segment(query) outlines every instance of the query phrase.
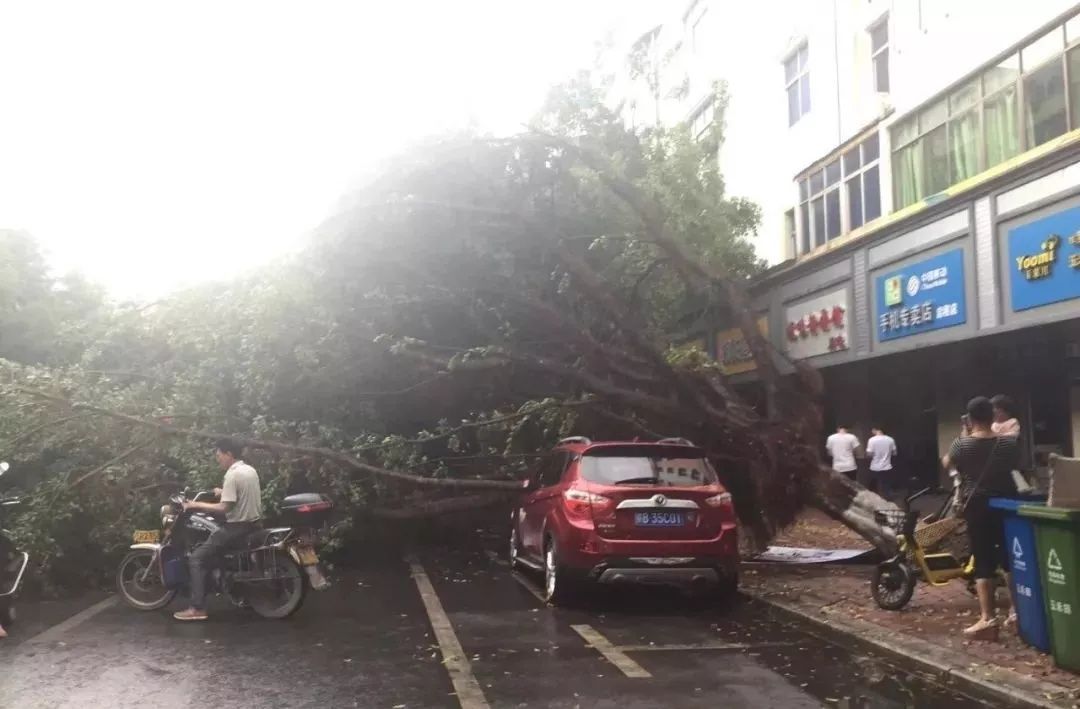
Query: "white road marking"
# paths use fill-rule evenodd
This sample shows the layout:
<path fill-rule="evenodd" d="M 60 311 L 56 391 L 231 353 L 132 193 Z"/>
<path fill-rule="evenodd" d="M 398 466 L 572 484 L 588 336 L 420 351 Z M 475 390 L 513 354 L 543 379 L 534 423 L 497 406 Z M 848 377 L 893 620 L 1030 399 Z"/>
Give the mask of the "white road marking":
<path fill-rule="evenodd" d="M 542 604 L 546 605 L 546 601 L 540 591 L 526 578 L 518 572 L 514 571 L 510 575 L 530 593 L 539 600 Z"/>
<path fill-rule="evenodd" d="M 652 675 L 613 644 L 605 637 L 589 625 L 571 625 L 572 629 L 580 635 L 591 647 L 595 649 L 628 677 L 635 678 L 648 678 Z"/>
<path fill-rule="evenodd" d="M 60 636 L 116 604 L 118 600 L 118 596 L 110 596 L 42 632 L 26 641 L 25 644 L 41 644 L 56 641 Z"/>
<path fill-rule="evenodd" d="M 444 664 L 450 676 L 459 703 L 462 709 L 489 709 L 489 705 L 478 682 L 473 674 L 470 661 L 464 652 L 460 642 L 425 570 L 415 557 L 406 557 L 411 569 L 411 574 L 417 587 L 442 654 Z"/>

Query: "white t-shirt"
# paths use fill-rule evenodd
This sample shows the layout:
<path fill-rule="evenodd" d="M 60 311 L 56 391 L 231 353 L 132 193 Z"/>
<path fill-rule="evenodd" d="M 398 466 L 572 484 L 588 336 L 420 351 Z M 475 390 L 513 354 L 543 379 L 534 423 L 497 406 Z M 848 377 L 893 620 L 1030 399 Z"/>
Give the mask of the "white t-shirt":
<path fill-rule="evenodd" d="M 856 436 L 848 432 L 838 432 L 829 436 L 826 443 L 826 449 L 833 460 L 833 470 L 840 472 L 849 472 L 857 469 L 854 453 L 861 443 Z"/>
<path fill-rule="evenodd" d="M 897 450 L 895 441 L 892 437 L 883 434 L 871 437 L 867 444 L 867 454 L 871 456 L 870 470 L 877 472 L 888 471 L 892 469 L 891 458 L 897 454 Z"/>

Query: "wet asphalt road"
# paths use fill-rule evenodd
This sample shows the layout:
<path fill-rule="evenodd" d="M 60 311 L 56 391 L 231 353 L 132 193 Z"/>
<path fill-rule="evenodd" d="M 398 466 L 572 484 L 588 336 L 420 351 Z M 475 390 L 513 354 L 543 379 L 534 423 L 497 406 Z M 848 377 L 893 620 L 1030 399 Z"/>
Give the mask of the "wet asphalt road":
<path fill-rule="evenodd" d="M 166 612 L 139 613 L 101 595 L 70 602 L 25 606 L 11 638 L 0 644 L 0 707 L 36 708 L 309 707 L 435 708 L 570 707 L 637 709 L 664 707 L 968 707 L 985 706 L 861 653 L 846 650 L 772 618 L 765 608 L 746 601 L 728 609 L 696 607 L 675 593 L 627 590 L 591 596 L 580 608 L 565 610 L 545 607 L 506 567 L 481 553 L 426 553 L 413 568 L 405 561 L 341 573 L 332 591 L 310 594 L 304 608 L 289 621 L 267 621 L 220 603 L 211 607 L 212 620 L 199 624 L 176 624 Z M 443 662 L 446 639 L 460 643 L 465 658 Z M 425 602 L 419 590 L 428 580 L 432 591 Z"/>

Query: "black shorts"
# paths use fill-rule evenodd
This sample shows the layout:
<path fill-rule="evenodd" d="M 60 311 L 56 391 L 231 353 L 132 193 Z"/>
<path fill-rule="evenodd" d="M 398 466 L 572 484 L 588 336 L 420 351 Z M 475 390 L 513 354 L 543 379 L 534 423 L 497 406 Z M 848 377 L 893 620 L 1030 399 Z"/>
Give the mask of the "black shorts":
<path fill-rule="evenodd" d="M 981 495 L 973 495 L 965 510 L 964 517 L 967 525 L 972 554 L 975 559 L 974 578 L 979 579 L 991 579 L 995 577 L 998 568 L 1010 571 L 1009 560 L 1004 531 L 1004 511 L 989 507 L 989 497 Z"/>

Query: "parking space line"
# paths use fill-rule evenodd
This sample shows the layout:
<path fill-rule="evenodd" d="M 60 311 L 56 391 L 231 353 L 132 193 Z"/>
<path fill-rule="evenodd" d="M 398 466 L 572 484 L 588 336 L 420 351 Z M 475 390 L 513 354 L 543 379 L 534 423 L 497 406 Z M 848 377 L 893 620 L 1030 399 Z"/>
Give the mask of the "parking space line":
<path fill-rule="evenodd" d="M 413 578 L 418 590 L 443 657 L 443 663 L 449 675 L 459 703 L 462 709 L 489 709 L 489 705 L 473 672 L 468 658 L 464 652 L 462 646 L 425 570 L 415 557 L 407 557 Z"/>
<path fill-rule="evenodd" d="M 25 641 L 25 644 L 41 644 L 51 642 L 57 639 L 62 635 L 107 609 L 115 605 L 119 599 L 115 596 L 111 596 L 71 616 L 65 620 L 43 631 L 37 635 Z"/>
<path fill-rule="evenodd" d="M 589 625 L 571 625 L 572 629 L 580 635 L 591 647 L 595 649 L 628 677 L 635 678 L 648 678 L 653 676 L 613 644 L 605 637 Z"/>
<path fill-rule="evenodd" d="M 532 595 L 543 604 L 546 605 L 546 601 L 541 593 L 530 581 L 517 571 L 512 571 L 511 576 Z"/>

